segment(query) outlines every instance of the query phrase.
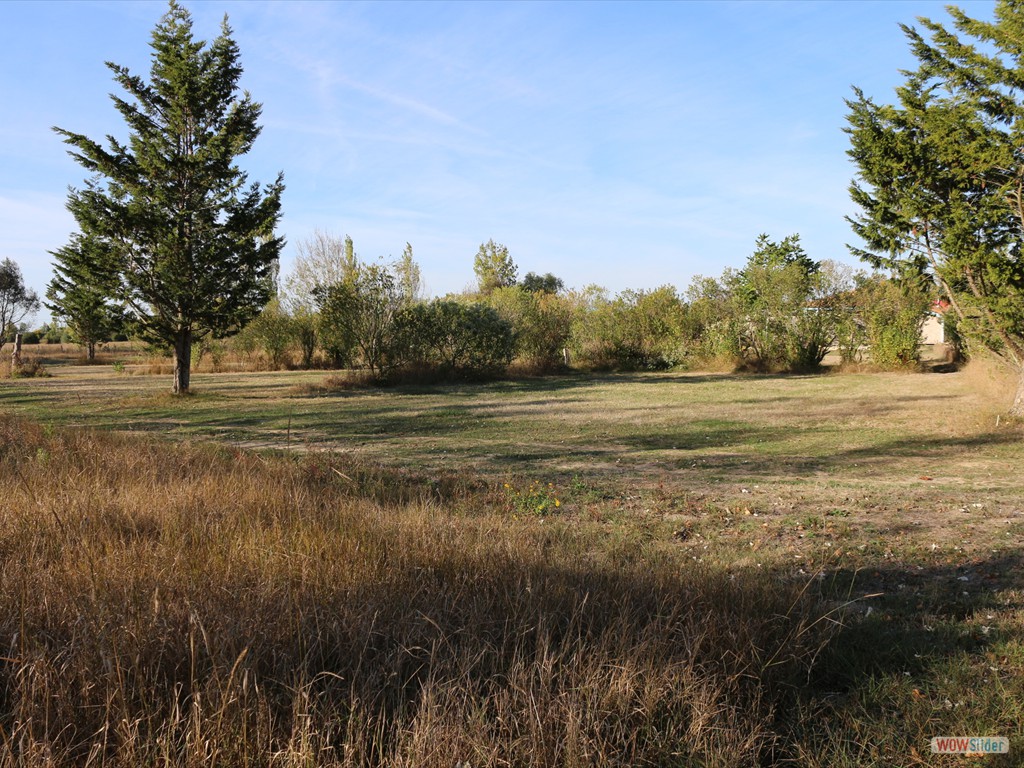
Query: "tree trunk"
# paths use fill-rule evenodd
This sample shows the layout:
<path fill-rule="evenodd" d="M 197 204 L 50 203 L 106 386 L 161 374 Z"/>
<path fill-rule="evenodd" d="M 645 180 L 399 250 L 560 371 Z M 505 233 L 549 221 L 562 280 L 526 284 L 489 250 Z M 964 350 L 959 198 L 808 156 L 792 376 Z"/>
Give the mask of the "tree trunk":
<path fill-rule="evenodd" d="M 96 345 L 94 341 L 89 341 L 86 346 L 87 348 L 87 360 L 91 363 L 95 361 L 95 349 Z"/>
<path fill-rule="evenodd" d="M 185 394 L 189 393 L 192 338 L 191 328 L 178 331 L 174 343 L 173 385 L 172 390 L 174 394 Z"/>
<path fill-rule="evenodd" d="M 1021 366 L 1018 374 L 1018 385 L 1014 403 L 1010 411 L 1013 416 L 1020 418 L 1024 418 L 1024 366 Z"/>
<path fill-rule="evenodd" d="M 22 339 L 22 334 L 16 333 L 14 338 L 12 354 L 12 368 L 16 370 L 20 367 L 21 363 Z"/>

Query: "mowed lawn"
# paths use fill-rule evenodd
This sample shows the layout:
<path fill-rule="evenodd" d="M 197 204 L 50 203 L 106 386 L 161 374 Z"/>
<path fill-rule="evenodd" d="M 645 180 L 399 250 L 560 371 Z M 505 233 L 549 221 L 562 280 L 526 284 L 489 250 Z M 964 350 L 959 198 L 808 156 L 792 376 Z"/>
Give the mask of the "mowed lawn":
<path fill-rule="evenodd" d="M 472 385 L 330 391 L 323 386 L 330 376 L 322 372 L 195 374 L 192 396 L 180 400 L 168 395 L 169 377 L 117 373 L 109 366 L 54 366 L 52 378 L 1 382 L 3 409 L 49 423 L 151 433 L 173 439 L 209 439 L 240 447 L 329 453 L 420 473 L 427 479 L 448 473 L 511 489 L 530 483 L 548 484 L 567 497 L 575 490 L 576 507 L 609 499 L 643 511 L 668 514 L 737 510 L 741 516 L 838 516 L 856 535 L 886 530 L 919 538 L 922 545 L 1000 545 L 1019 542 L 1024 530 L 1024 442 L 1019 429 L 997 418 L 1005 404 L 988 373 L 755 376 L 672 373 L 585 375 Z"/>

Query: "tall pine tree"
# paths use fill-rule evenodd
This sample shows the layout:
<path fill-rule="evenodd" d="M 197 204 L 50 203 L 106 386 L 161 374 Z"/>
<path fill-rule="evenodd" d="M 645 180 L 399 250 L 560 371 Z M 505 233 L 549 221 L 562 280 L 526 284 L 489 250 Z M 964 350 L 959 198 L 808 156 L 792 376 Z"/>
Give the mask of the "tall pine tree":
<path fill-rule="evenodd" d="M 151 35 L 152 61 L 149 82 L 118 65 L 107 63 L 129 98 L 110 97 L 130 130 L 126 144 L 108 135 L 106 147 L 83 135 L 54 128 L 74 149 L 68 153 L 92 175 L 82 189 L 71 189 L 67 205 L 85 237 L 98 245 L 88 252 L 104 262 L 91 265 L 92 274 L 111 274 L 110 298 L 124 305 L 130 323 L 140 337 L 174 351 L 174 393 L 189 390 L 191 346 L 206 336 L 223 337 L 238 331 L 263 308 L 273 293 L 273 276 L 284 240 L 275 234 L 283 188 L 282 175 L 261 189 L 236 164 L 236 158 L 249 152 L 260 132 L 261 106 L 239 90 L 239 51 L 225 19 L 220 35 L 210 44 L 193 38 L 191 15 L 173 1 Z"/>
<path fill-rule="evenodd" d="M 974 346 L 988 348 L 1017 372 L 1019 384 L 1012 412 L 1024 415 L 1024 151 L 1024 1 L 1002 0 L 996 5 L 994 23 L 972 19 L 955 7 L 949 8 L 955 31 L 927 19 L 919 19 L 927 35 L 909 26 L 902 27 L 920 64 L 897 90 L 897 105 L 877 104 L 857 89 L 849 105 L 850 154 L 859 171 L 850 193 L 862 212 L 850 220 L 855 232 L 868 244 L 867 250 L 851 249 L 875 265 L 889 267 L 906 274 L 909 268 L 929 274 L 948 296 L 959 321 L 958 328 Z"/>

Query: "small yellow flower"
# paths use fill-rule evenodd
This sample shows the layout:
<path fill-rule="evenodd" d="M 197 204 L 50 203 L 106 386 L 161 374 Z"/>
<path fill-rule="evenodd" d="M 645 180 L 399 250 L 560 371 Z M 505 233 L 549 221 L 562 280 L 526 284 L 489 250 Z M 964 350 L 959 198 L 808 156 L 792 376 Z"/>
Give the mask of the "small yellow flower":
<path fill-rule="evenodd" d="M 505 483 L 504 486 L 505 489 L 509 489 L 510 487 L 511 486 L 507 483 Z"/>
<path fill-rule="evenodd" d="M 558 507 L 560 506 L 560 501 L 556 498 L 554 502 L 555 506 Z"/>

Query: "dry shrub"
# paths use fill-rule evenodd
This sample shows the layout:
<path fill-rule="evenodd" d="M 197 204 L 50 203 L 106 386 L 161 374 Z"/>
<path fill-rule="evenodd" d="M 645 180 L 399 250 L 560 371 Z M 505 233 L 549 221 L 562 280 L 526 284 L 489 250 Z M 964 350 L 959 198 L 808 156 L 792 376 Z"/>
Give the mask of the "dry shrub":
<path fill-rule="evenodd" d="M 516 521 L 485 511 L 456 515 L 424 497 L 387 505 L 352 492 L 353 480 L 322 457 L 275 458 L 199 445 L 168 445 L 124 435 L 48 430 L 0 415 L 0 476 L 7 478 L 5 512 L 0 522 L 0 709 L 0 766 L 140 765 L 189 766 L 396 766 L 449 768 L 458 761 L 487 766 L 744 765 L 772 763 L 787 749 L 777 718 L 828 636 L 809 597 L 793 583 L 687 565 L 579 520 Z"/>
<path fill-rule="evenodd" d="M 881 373 L 890 374 L 902 374 L 907 375 L 918 374 L 922 372 L 923 368 L 920 364 L 916 363 L 896 368 L 892 368 L 882 367 L 870 361 L 846 361 L 830 368 L 831 372 L 846 374 L 877 374 Z"/>
<path fill-rule="evenodd" d="M 127 368 L 132 375 L 155 376 L 163 376 L 173 374 L 174 366 L 172 361 L 161 359 L 151 359 L 141 364 L 131 366 Z"/>
<path fill-rule="evenodd" d="M 968 386 L 976 395 L 986 415 L 1005 414 L 1012 405 L 1018 382 L 1017 374 L 1006 365 L 991 356 L 980 355 L 974 357 L 961 369 L 960 374 Z"/>
<path fill-rule="evenodd" d="M 38 358 L 30 356 L 23 356 L 19 365 L 13 365 L 10 359 L 0 361 L 0 378 L 47 378 L 51 376 L 43 364 Z"/>
<path fill-rule="evenodd" d="M 994 407 L 1005 411 L 1012 405 L 1017 388 L 1017 374 L 1006 365 L 993 357 L 985 355 L 977 355 L 962 370 L 962 375 L 972 389 L 982 399 L 992 403 Z"/>
<path fill-rule="evenodd" d="M 532 360 L 520 358 L 513 361 L 502 375 L 502 378 L 516 379 L 537 378 L 541 377 L 565 375 L 571 373 L 573 369 L 565 364 L 563 360 L 552 360 L 544 359 Z"/>
<path fill-rule="evenodd" d="M 693 359 L 692 364 L 688 363 L 686 367 L 690 370 L 714 373 L 733 373 L 742 371 L 745 366 L 744 358 L 736 356 L 723 354 L 722 355 L 700 356 Z"/>

